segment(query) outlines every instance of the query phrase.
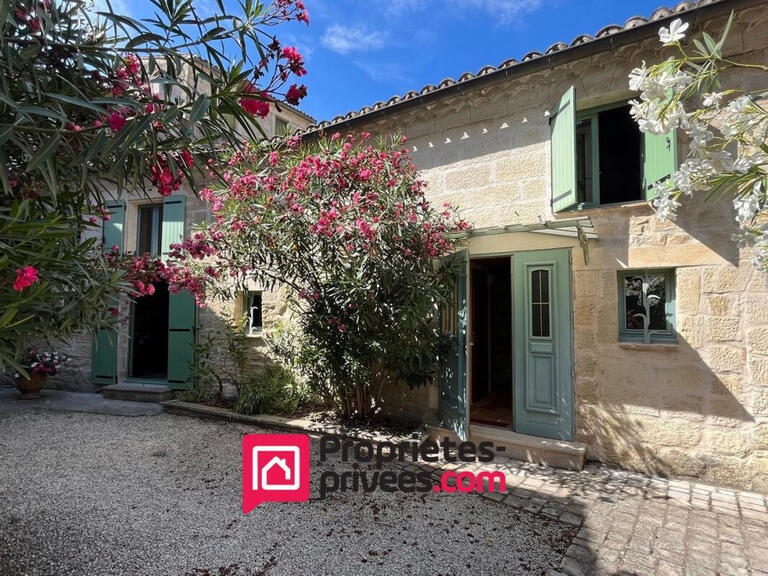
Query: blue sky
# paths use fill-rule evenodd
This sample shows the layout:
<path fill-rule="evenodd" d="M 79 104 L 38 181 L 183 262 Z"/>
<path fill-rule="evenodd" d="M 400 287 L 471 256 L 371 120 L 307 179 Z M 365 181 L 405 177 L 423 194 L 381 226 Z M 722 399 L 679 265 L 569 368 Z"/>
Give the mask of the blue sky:
<path fill-rule="evenodd" d="M 663 3 L 657 0 L 486 0 L 305 0 L 311 19 L 310 27 L 293 23 L 279 28 L 278 35 L 284 45 L 295 45 L 305 56 L 308 75 L 303 79 L 310 92 L 300 107 L 318 120 L 327 119 L 430 83 L 436 84 L 446 77 L 456 78 L 466 71 L 475 72 L 487 64 L 495 65 L 510 57 L 519 58 L 531 50 L 543 51 L 556 41 L 569 42 L 581 33 L 593 34 L 607 24 L 622 23 L 632 15 L 648 16 Z M 142 16 L 140 7 L 144 0 L 124 2 L 136 16 Z"/>

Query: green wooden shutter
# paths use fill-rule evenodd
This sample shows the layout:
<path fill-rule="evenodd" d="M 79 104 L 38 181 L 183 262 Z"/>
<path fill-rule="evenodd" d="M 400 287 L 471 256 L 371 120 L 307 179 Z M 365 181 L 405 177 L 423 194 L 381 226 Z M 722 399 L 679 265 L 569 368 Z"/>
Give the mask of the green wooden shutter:
<path fill-rule="evenodd" d="M 166 259 L 170 252 L 170 244 L 182 242 L 185 232 L 185 196 L 181 195 L 174 195 L 166 198 L 164 202 L 161 241 L 161 257 Z"/>
<path fill-rule="evenodd" d="M 105 205 L 110 215 L 110 219 L 105 221 L 103 225 L 103 236 L 104 252 L 110 251 L 113 246 L 117 246 L 119 250 L 123 250 L 123 231 L 125 207 L 123 203 L 114 203 Z"/>
<path fill-rule="evenodd" d="M 183 291 L 176 294 L 169 294 L 169 324 L 168 347 L 168 386 L 175 389 L 185 389 L 191 386 L 190 375 L 190 365 L 194 360 L 194 346 L 196 338 L 196 304 L 193 296 L 188 291 Z"/>
<path fill-rule="evenodd" d="M 194 351 L 196 320 L 196 302 L 190 293 L 185 290 L 176 294 L 169 294 L 168 375 L 168 386 L 177 389 L 184 389 L 190 387 L 190 365 L 194 358 Z M 164 203 L 161 244 L 162 257 L 166 259 L 170 251 L 170 244 L 182 242 L 185 232 L 185 197 L 181 195 L 167 197 Z"/>
<path fill-rule="evenodd" d="M 558 212 L 569 208 L 577 204 L 576 170 L 575 89 L 572 85 L 561 98 L 557 110 L 550 120 L 551 126 L 551 155 L 552 203 L 553 211 Z"/>
<path fill-rule="evenodd" d="M 117 329 L 98 330 L 92 342 L 91 359 L 91 380 L 96 385 L 103 386 L 117 383 Z M 110 214 L 110 219 L 104 222 L 102 240 L 104 247 L 104 251 L 110 251 L 113 246 L 117 246 L 119 250 L 123 250 L 123 231 L 125 207 L 123 202 L 107 204 L 106 208 Z"/>
<path fill-rule="evenodd" d="M 655 183 L 668 178 L 677 168 L 677 135 L 675 129 L 666 134 L 644 134 L 644 164 L 643 185 L 645 192 L 646 200 L 651 200 L 657 196 L 652 187 Z"/>

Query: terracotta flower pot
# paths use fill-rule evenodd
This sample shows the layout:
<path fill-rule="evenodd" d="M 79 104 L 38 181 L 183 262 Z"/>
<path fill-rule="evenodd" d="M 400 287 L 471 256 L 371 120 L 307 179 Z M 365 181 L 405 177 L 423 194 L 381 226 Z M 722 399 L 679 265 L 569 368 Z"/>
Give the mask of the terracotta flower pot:
<path fill-rule="evenodd" d="M 40 372 L 32 372 L 29 378 L 18 377 L 16 380 L 16 384 L 17 388 L 20 392 L 20 399 L 25 399 L 40 398 L 40 392 L 45 386 L 47 378 L 47 374 Z"/>

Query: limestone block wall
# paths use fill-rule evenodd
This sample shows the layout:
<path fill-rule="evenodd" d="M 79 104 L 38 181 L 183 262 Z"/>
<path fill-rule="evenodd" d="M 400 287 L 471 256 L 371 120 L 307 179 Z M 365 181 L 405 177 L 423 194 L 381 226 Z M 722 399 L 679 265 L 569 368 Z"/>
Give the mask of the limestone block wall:
<path fill-rule="evenodd" d="M 550 133 L 547 113 L 572 83 L 576 87 L 578 108 L 582 109 L 630 98 L 626 75 L 641 62 L 655 63 L 666 56 L 654 38 L 524 76 L 490 83 L 431 101 L 428 106 L 406 107 L 355 125 L 354 129 L 381 135 L 403 133 L 409 137 L 408 146 L 427 183 L 430 201 L 452 203 L 478 229 L 589 215 L 600 238 L 589 245 L 589 259 L 572 239 L 532 234 L 504 234 L 472 238 L 466 243 L 471 255 L 506 254 L 538 248 L 572 247 L 575 405 L 575 439 L 586 443 L 588 458 L 648 472 L 699 477 L 709 481 L 768 491 L 768 277 L 751 267 L 749 249 L 740 249 L 730 238 L 737 229 L 729 199 L 686 203 L 677 222 L 659 222 L 647 202 L 593 209 L 575 214 L 553 214 L 550 207 Z M 618 340 L 619 270 L 673 267 L 676 277 L 676 345 L 628 345 Z M 768 13 L 759 6 L 737 13 L 725 54 L 743 61 L 768 62 Z M 393 388 L 385 393 L 383 407 L 429 420 L 436 417 L 436 394 Z M 727 80 L 744 89 L 765 88 L 764 76 L 740 72 Z M 694 28 L 719 33 L 725 18 L 696 22 Z M 678 147 L 682 159 L 687 145 L 681 140 Z"/>

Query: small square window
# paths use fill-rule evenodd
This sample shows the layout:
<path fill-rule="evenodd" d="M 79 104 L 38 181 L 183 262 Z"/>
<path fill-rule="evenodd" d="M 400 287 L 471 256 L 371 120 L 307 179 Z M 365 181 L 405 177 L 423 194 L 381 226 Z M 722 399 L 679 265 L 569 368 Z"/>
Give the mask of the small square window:
<path fill-rule="evenodd" d="M 675 285 L 674 270 L 669 270 L 639 270 L 619 272 L 619 340 L 624 341 L 649 343 L 656 342 L 676 342 L 675 325 L 674 291 Z"/>
<path fill-rule="evenodd" d="M 262 331 L 262 292 L 252 291 L 246 294 L 246 306 L 247 323 L 246 327 L 248 335 L 259 335 Z"/>
<path fill-rule="evenodd" d="M 275 117 L 275 136 L 284 136 L 288 134 L 290 130 L 289 123 L 284 119 L 279 117 Z"/>

